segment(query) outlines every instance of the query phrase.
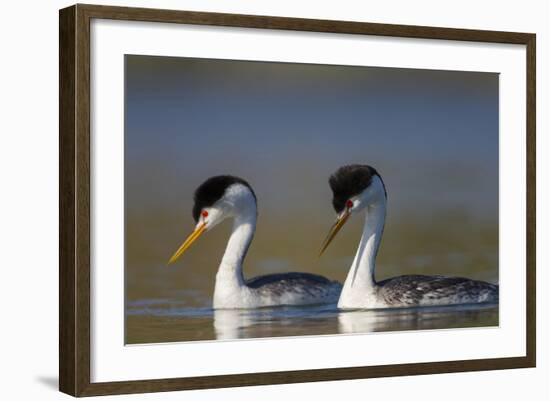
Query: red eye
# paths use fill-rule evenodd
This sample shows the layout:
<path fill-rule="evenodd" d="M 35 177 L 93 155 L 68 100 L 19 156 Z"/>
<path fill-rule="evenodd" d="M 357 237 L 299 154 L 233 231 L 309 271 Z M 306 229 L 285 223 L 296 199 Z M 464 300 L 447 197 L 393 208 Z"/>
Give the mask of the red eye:
<path fill-rule="evenodd" d="M 201 215 L 205 218 L 209 215 L 208 211 L 204 210 L 201 212 Z"/>
<path fill-rule="evenodd" d="M 353 207 L 353 202 L 350 200 L 349 199 L 346 203 L 347 208 L 350 209 Z"/>

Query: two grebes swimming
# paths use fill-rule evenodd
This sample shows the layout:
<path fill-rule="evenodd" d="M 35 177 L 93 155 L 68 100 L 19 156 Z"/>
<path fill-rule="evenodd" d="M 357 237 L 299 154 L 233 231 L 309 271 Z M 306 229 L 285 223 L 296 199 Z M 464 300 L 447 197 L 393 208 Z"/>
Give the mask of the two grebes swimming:
<path fill-rule="evenodd" d="M 402 307 L 435 306 L 498 302 L 499 286 L 490 283 L 458 277 L 415 275 L 398 276 L 378 282 L 375 278 L 375 263 L 383 232 L 386 214 L 387 194 L 382 178 L 374 168 L 366 165 L 350 165 L 339 168 L 328 180 L 333 193 L 332 204 L 338 216 L 321 248 L 322 253 L 350 217 L 365 212 L 365 221 L 362 236 L 355 257 L 343 286 L 339 282 L 330 280 L 322 276 L 308 273 L 286 273 L 265 275 L 249 279 L 244 278 L 242 268 L 243 262 L 255 232 L 257 217 L 257 198 L 251 186 L 243 179 L 232 176 L 218 176 L 210 178 L 197 188 L 194 197 L 193 217 L 196 223 L 195 229 L 170 259 L 168 263 L 173 263 L 204 233 L 228 218 L 233 219 L 233 228 L 216 276 L 213 304 L 214 309 L 251 308 L 284 305 L 307 305 L 337 302 L 338 308 L 345 309 L 397 308 Z"/>

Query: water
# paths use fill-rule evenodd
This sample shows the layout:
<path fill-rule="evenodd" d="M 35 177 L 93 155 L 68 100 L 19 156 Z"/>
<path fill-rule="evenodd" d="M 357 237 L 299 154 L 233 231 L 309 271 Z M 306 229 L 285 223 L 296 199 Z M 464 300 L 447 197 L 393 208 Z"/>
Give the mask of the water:
<path fill-rule="evenodd" d="M 352 217 L 320 259 L 316 255 L 335 217 L 327 178 L 340 166 L 351 163 L 370 163 L 382 174 L 388 194 L 388 213 L 382 243 L 377 259 L 376 280 L 407 274 L 459 276 L 498 283 L 499 215 L 498 74 L 486 73 L 224 61 L 138 56 L 126 57 L 124 168 L 126 341 L 132 343 L 186 341 L 485 326 L 498 325 L 498 307 L 340 312 L 333 307 L 259 309 L 251 311 L 213 311 L 211 307 L 216 273 L 232 226 L 228 220 L 202 236 L 174 265 L 167 267 L 165 263 L 192 230 L 193 191 L 208 177 L 220 174 L 238 175 L 251 183 L 257 196 L 259 216 L 256 234 L 244 263 L 244 277 L 293 271 L 315 273 L 343 283 L 354 257 L 362 231 L 364 216 Z"/>
<path fill-rule="evenodd" d="M 161 218 L 161 223 L 147 225 L 127 232 L 126 297 L 126 340 L 127 344 L 312 335 L 326 335 L 404 330 L 441 329 L 498 325 L 498 306 L 469 306 L 437 308 L 340 312 L 334 306 L 265 308 L 239 311 L 212 311 L 212 298 L 217 268 L 229 235 L 230 223 L 224 223 L 204 236 L 174 265 L 166 266 L 166 261 L 186 235 L 186 229 L 181 234 L 167 235 Z M 418 274 L 458 276 L 498 283 L 498 224 L 433 211 L 433 218 L 428 221 L 418 219 L 413 222 L 390 215 L 377 261 L 376 278 L 380 280 L 404 274 Z M 260 220 L 258 231 L 244 264 L 244 274 L 246 278 L 271 273 L 297 271 L 316 273 L 341 282 L 345 280 L 361 234 L 362 218 L 350 221 L 321 259 L 316 256 L 327 228 L 325 222 L 294 216 L 292 221 L 276 221 L 268 216 Z M 129 213 L 130 221 L 138 219 Z M 292 230 L 279 230 L 292 225 Z M 144 213 L 139 219 L 149 217 Z"/>
<path fill-rule="evenodd" d="M 160 229 L 163 224 L 158 223 L 159 229 L 153 223 L 127 232 L 126 297 L 126 340 L 127 344 L 311 335 L 332 335 L 340 333 L 360 333 L 401 330 L 444 329 L 450 328 L 490 326 L 498 325 L 498 306 L 484 307 L 470 306 L 397 310 L 338 312 L 334 306 L 302 307 L 284 307 L 243 311 L 212 311 L 212 301 L 216 272 L 229 234 L 230 224 L 226 223 L 206 234 L 174 265 L 166 266 L 166 261 L 186 235 L 186 229 L 180 234 L 168 235 Z M 451 214 L 433 212 L 433 218 L 428 221 L 418 220 L 411 222 L 390 215 L 377 261 L 376 278 L 380 280 L 404 274 L 417 274 L 458 276 L 498 283 L 498 224 L 463 218 Z M 325 223 L 294 216 L 293 221 L 276 221 L 267 216 L 260 220 L 257 236 L 254 240 L 244 264 L 244 274 L 246 278 L 271 273 L 297 271 L 316 273 L 341 282 L 345 280 L 361 234 L 362 218 L 350 221 L 321 259 L 316 256 L 327 228 Z M 293 226 L 292 230 L 279 229 Z"/>
<path fill-rule="evenodd" d="M 229 234 L 230 224 L 226 223 L 206 234 L 174 265 L 166 266 L 166 261 L 186 234 L 186 230 L 172 236 L 165 234 L 149 223 L 141 230 L 127 231 L 126 298 L 126 340 L 127 344 L 312 335 L 332 335 L 340 333 L 360 333 L 405 330 L 441 329 L 498 325 L 498 306 L 468 306 L 440 308 L 339 312 L 334 306 L 300 307 L 284 307 L 243 311 L 212 311 L 212 297 L 217 269 Z M 410 222 L 390 216 L 377 262 L 376 278 L 380 280 L 404 274 L 418 274 L 458 276 L 498 283 L 498 224 L 433 212 L 433 220 Z M 246 278 L 271 273 L 297 271 L 316 273 L 341 282 L 345 279 L 361 234 L 362 219 L 351 220 L 321 259 L 316 256 L 327 228 L 325 223 L 293 216 L 293 221 L 275 221 L 267 216 L 260 223 L 257 237 L 252 244 L 244 265 L 244 274 Z M 279 227 L 289 227 L 295 225 L 292 230 L 279 231 Z"/>
<path fill-rule="evenodd" d="M 289 336 L 322 335 L 412 330 L 423 330 L 449 328 L 485 327 L 498 325 L 498 305 L 466 305 L 438 307 L 340 311 L 333 305 L 322 305 L 303 307 L 280 307 L 243 310 L 214 310 L 210 308 L 189 308 L 183 303 L 159 299 L 151 299 L 127 304 L 126 318 L 126 343 L 130 344 L 206 340 L 226 340 Z"/>

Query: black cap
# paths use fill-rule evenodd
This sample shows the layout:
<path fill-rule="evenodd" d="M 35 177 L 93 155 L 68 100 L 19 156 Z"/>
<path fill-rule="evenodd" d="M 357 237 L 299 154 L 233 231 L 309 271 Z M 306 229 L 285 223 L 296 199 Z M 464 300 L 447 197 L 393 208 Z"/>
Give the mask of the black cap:
<path fill-rule="evenodd" d="M 348 200 L 362 192 L 371 185 L 374 176 L 378 176 L 383 183 L 382 179 L 378 173 L 373 167 L 366 165 L 348 165 L 340 167 L 337 171 L 330 176 L 329 180 L 329 184 L 333 192 L 333 198 L 332 203 L 336 212 L 339 213 L 343 211 Z"/>
<path fill-rule="evenodd" d="M 221 175 L 219 176 L 215 176 L 208 179 L 197 188 L 194 195 L 194 204 L 192 212 L 193 218 L 197 223 L 200 216 L 201 210 L 206 207 L 210 207 L 220 199 L 222 198 L 227 188 L 234 184 L 241 184 L 249 188 L 255 199 L 256 197 L 254 192 L 248 182 L 241 178 L 229 175 Z"/>

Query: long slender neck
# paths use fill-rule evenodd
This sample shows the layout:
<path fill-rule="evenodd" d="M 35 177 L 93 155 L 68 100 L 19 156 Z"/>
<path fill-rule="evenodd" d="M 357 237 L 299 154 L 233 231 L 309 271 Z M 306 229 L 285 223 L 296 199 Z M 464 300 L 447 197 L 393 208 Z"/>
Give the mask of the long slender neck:
<path fill-rule="evenodd" d="M 344 284 L 344 290 L 363 293 L 366 291 L 371 290 L 376 286 L 375 273 L 375 263 L 383 232 L 386 213 L 386 203 L 385 200 L 369 206 L 366 209 L 366 218 L 360 243 L 349 273 Z"/>
<path fill-rule="evenodd" d="M 244 286 L 244 279 L 242 269 L 243 262 L 251 242 L 253 238 L 256 226 L 256 209 L 237 215 L 234 219 L 233 229 L 220 264 L 216 278 L 216 285 L 221 284 L 228 286 Z"/>

